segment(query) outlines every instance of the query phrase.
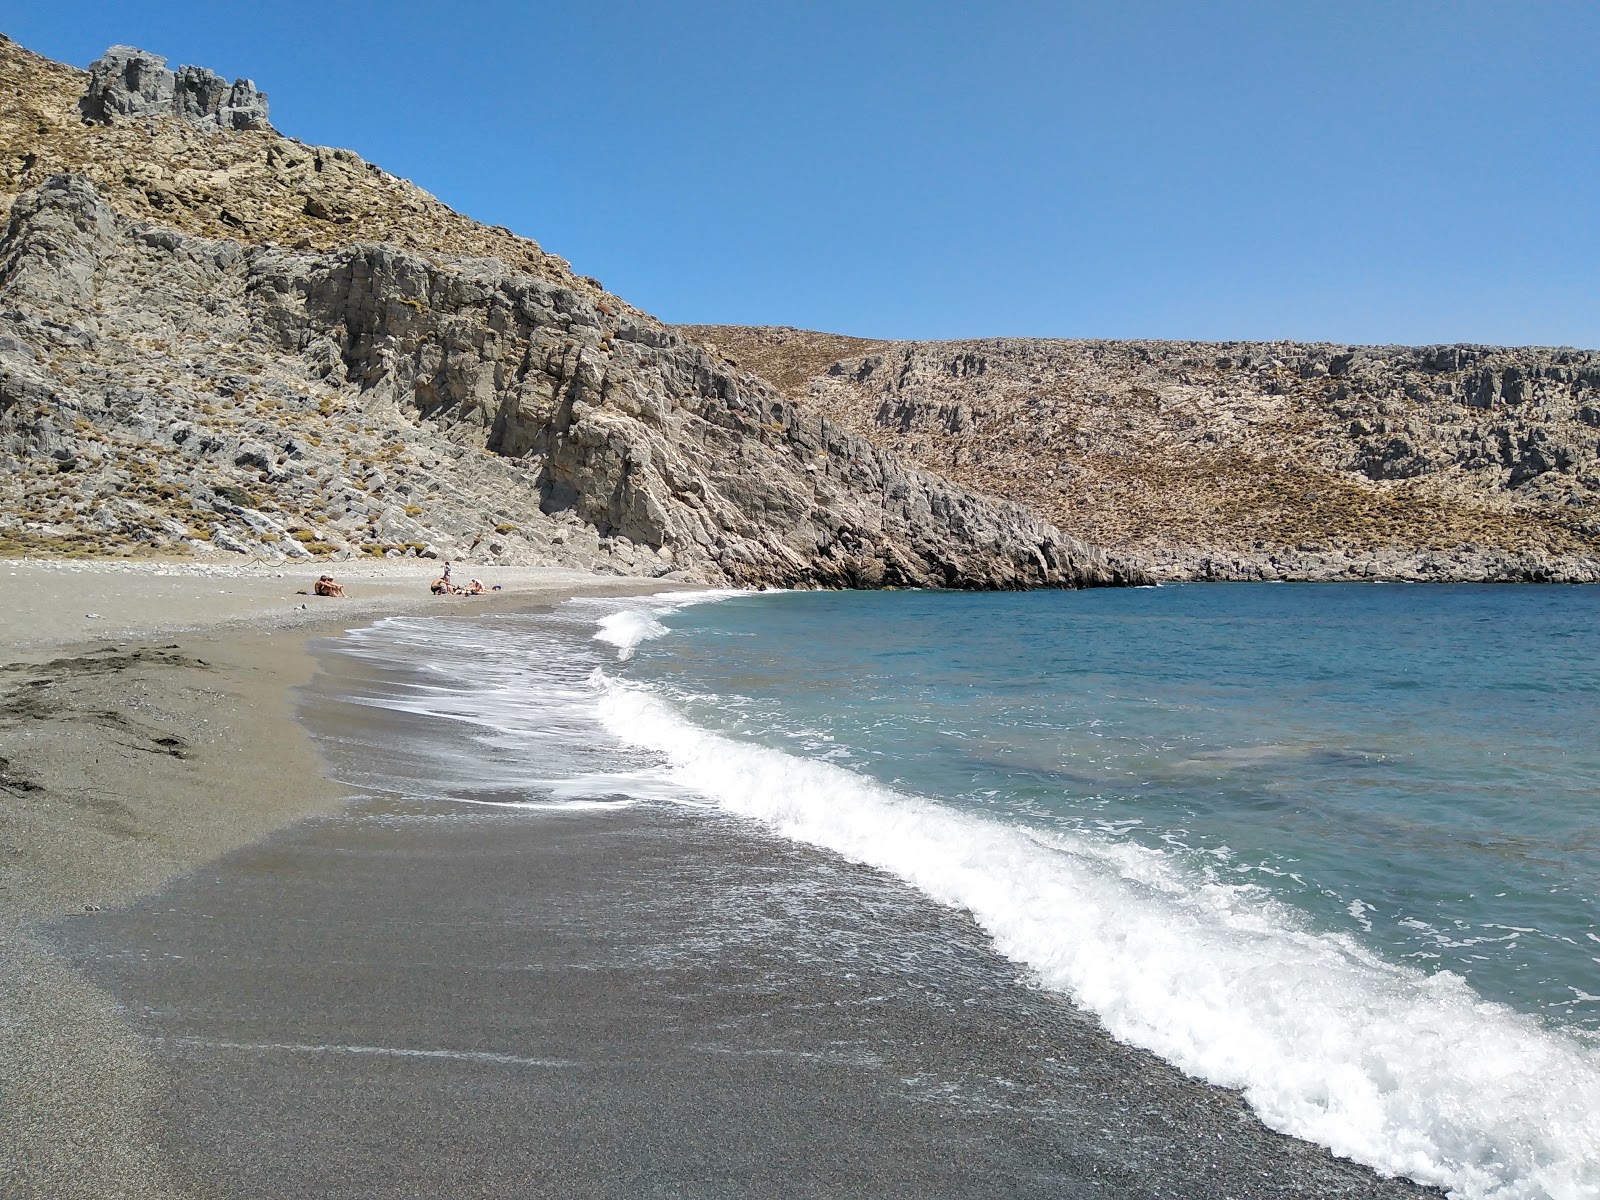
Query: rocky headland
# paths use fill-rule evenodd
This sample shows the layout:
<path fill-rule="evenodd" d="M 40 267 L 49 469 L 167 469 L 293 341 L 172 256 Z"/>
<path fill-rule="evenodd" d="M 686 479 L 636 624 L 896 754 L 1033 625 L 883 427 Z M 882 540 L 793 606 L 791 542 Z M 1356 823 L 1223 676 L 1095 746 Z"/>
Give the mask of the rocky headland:
<path fill-rule="evenodd" d="M 1600 353 L 1569 349 L 1476 346 L 1368 347 L 1325 344 L 1008 339 L 932 342 L 874 341 L 790 329 L 704 326 L 683 329 L 773 382 L 810 411 L 970 488 L 1013 500 L 1167 579 L 1600 581 Z"/>
<path fill-rule="evenodd" d="M 998 588 L 1137 583 L 1143 572 L 1053 528 L 1018 504 L 977 494 L 917 468 L 627 304 L 526 239 L 467 220 L 417 188 L 343 151 L 307 146 L 272 130 L 265 96 L 253 86 L 118 46 L 85 72 L 50 61 L 0 41 L 0 203 L 9 206 L 0 261 L 0 554 L 234 554 L 273 561 L 420 556 L 567 567 L 722 584 Z"/>

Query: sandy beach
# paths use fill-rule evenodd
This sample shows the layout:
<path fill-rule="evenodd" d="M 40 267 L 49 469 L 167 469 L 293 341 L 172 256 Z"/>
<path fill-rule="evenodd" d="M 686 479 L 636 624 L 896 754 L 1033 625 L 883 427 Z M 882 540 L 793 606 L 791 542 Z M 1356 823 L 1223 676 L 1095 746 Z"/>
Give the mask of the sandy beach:
<path fill-rule="evenodd" d="M 275 571 L 6 564 L 8 657 L 0 703 L 4 853 L 0 1193 L 21 1197 L 765 1196 L 1398 1197 L 1431 1194 L 1265 1129 L 1241 1100 L 1113 1040 L 1062 996 L 1035 990 L 966 915 L 941 907 L 898 880 L 707 811 L 663 805 L 539 815 L 369 793 L 358 798 L 327 778 L 356 778 L 391 745 L 427 744 L 427 719 L 347 705 L 349 664 L 306 643 L 385 613 L 456 613 L 548 605 L 570 596 L 662 591 L 664 584 L 527 570 L 495 573 L 507 591 L 475 607 L 425 594 L 430 569 L 342 571 L 351 599 L 319 601 L 296 594 L 311 578 Z"/>
<path fill-rule="evenodd" d="M 661 591 L 671 583 L 602 577 L 558 569 L 468 569 L 505 590 L 487 597 L 433 597 L 426 588 L 440 564 L 338 564 L 345 600 L 308 596 L 316 570 L 172 563 L 6 561 L 0 568 L 0 833 L 0 1066 L 0 1192 L 8 1196 L 176 1196 L 147 1117 L 159 1079 L 115 1000 L 66 965 L 35 931 L 67 914 L 109 910 L 151 895 L 175 878 L 339 801 L 347 790 L 325 779 L 323 765 L 293 716 L 290 692 L 312 676 L 306 640 L 397 612 L 476 611 L 554 604 L 572 595 Z"/>

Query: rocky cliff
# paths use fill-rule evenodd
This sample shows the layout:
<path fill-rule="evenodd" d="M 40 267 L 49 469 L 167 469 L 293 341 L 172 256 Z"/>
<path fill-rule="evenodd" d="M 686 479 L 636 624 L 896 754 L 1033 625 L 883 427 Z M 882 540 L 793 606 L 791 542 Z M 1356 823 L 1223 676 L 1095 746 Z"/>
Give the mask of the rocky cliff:
<path fill-rule="evenodd" d="M 1013 499 L 1117 553 L 1141 558 L 1162 578 L 1600 580 L 1600 352 L 1475 346 L 1365 347 L 1321 344 L 1070 341 L 1003 339 L 945 342 L 878 342 L 788 329 L 685 327 L 693 335 L 764 375 L 807 408 L 920 465 L 979 490 Z"/>
<path fill-rule="evenodd" d="M 1143 576 L 1009 503 L 976 495 L 914 468 L 609 294 L 530 242 L 467 221 L 417 189 L 342 152 L 304 146 L 273 132 L 257 89 L 119 46 L 85 74 L 50 62 L 0 43 L 0 84 L 14 99 L 0 116 L 0 151 L 13 204 L 0 249 L 0 547 L 12 553 L 231 553 L 305 559 L 358 555 L 449 555 L 481 561 L 545 562 L 724 583 L 992 588 L 1123 583 Z"/>

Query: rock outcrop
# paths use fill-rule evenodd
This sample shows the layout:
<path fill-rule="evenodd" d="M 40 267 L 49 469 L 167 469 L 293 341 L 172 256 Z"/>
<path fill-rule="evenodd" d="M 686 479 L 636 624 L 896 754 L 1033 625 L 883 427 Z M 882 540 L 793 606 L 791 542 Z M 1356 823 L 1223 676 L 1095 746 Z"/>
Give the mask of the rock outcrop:
<path fill-rule="evenodd" d="M 878 342 L 786 329 L 702 327 L 684 329 L 776 382 L 792 398 L 896 454 L 980 491 L 1008 497 L 1169 579 L 1317 579 L 1600 580 L 1600 353 L 1560 348 L 1362 347 L 1320 344 L 1073 341 L 994 339 L 954 342 Z"/>
<path fill-rule="evenodd" d="M 795 404 L 662 325 L 491 259 L 440 260 L 373 243 L 323 253 L 195 237 L 118 216 L 87 178 L 62 174 L 17 201 L 0 248 L 0 451 L 8 494 L 0 530 L 17 548 L 222 550 L 268 557 L 433 554 L 503 562 L 545 562 L 737 584 L 999 588 L 1119 583 L 1140 578 L 1012 504 L 984 499 L 914 469 Z"/>
<path fill-rule="evenodd" d="M 144 118 L 177 117 L 202 130 L 269 130 L 268 99 L 246 78 L 230 84 L 210 70 L 193 66 L 181 66 L 175 71 L 167 69 L 165 58 L 128 46 L 114 46 L 90 67 L 87 91 L 79 103 L 85 119 L 101 123 Z"/>
<path fill-rule="evenodd" d="M 784 330 L 667 328 L 509 229 L 482 226 L 348 151 L 308 146 L 274 132 L 255 86 L 117 46 L 85 73 L 0 41 L 0 205 L 11 210 L 0 260 L 0 549 L 84 553 L 109 549 L 304 555 L 451 553 L 738 582 L 1006 587 L 1192 578 L 1600 579 L 1600 355 L 1582 351 L 1450 346 L 1415 349 L 1260 343 L 980 341 L 894 344 Z M 1109 557 L 1057 528 L 1116 549 Z"/>

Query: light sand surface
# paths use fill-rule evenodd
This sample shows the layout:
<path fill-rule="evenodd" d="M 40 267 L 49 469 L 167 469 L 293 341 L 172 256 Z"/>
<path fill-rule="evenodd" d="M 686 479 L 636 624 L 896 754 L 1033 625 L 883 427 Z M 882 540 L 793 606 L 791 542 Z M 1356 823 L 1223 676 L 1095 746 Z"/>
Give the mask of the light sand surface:
<path fill-rule="evenodd" d="M 678 586 L 671 581 L 596 575 L 558 567 L 493 567 L 461 564 L 451 578 L 463 586 L 473 577 L 504 590 L 481 597 L 433 597 L 427 585 L 440 574 L 443 563 L 400 560 L 338 563 L 307 566 L 101 560 L 0 560 L 0 643 L 8 660 L 36 657 L 62 645 L 256 626 L 290 628 L 308 625 L 351 625 L 392 612 L 471 609 L 487 605 L 534 603 L 594 591 L 655 592 Z M 324 570 L 347 588 L 344 600 L 310 595 L 314 581 Z"/>
<path fill-rule="evenodd" d="M 0 561 L 0 947 L 0 1196 L 173 1196 L 144 1125 L 156 1076 L 115 1003 L 57 958 L 35 929 L 67 913 L 125 906 L 183 874 L 338 801 L 343 790 L 323 778 L 323 766 L 293 716 L 289 693 L 314 671 L 306 640 L 398 612 L 468 612 L 552 604 L 577 594 L 638 594 L 666 590 L 671 582 L 595 576 L 562 569 L 459 569 L 505 590 L 484 598 L 433 597 L 426 588 L 441 564 L 337 564 L 327 569 L 348 588 L 345 600 L 307 596 L 318 570 L 161 563 Z"/>

